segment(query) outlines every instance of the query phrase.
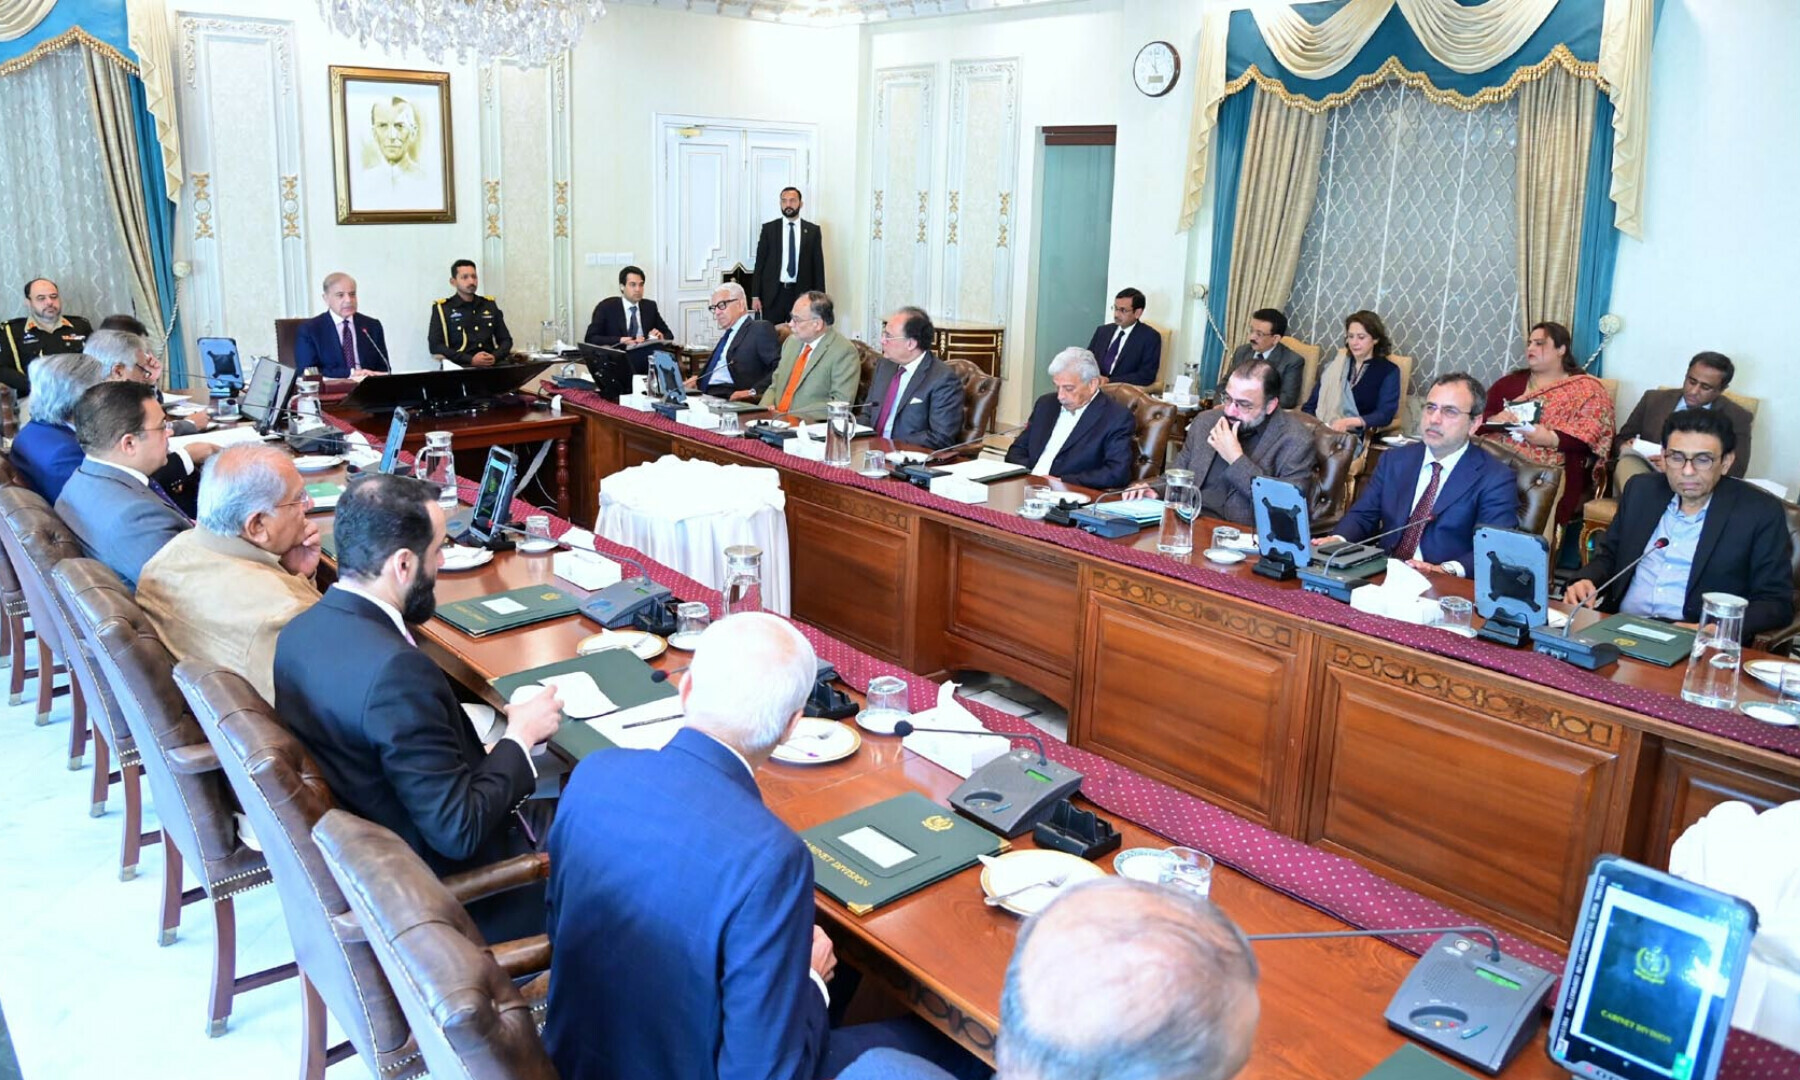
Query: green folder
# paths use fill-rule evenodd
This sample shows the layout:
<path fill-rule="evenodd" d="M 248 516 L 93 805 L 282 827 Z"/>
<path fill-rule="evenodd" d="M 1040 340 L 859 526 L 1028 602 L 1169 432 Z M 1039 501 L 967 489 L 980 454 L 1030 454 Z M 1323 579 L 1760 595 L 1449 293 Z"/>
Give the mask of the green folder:
<path fill-rule="evenodd" d="M 1365 1074 L 1360 1080 L 1469 1080 L 1472 1074 L 1451 1065 L 1416 1045 L 1406 1044 Z"/>
<path fill-rule="evenodd" d="M 853 914 L 862 915 L 975 864 L 981 855 L 995 854 L 1007 846 L 1001 838 L 918 793 L 910 792 L 875 804 L 800 833 L 813 855 L 816 887 L 844 904 Z"/>
<path fill-rule="evenodd" d="M 1577 632 L 1576 636 L 1590 642 L 1611 642 L 1625 655 L 1666 667 L 1671 667 L 1686 660 L 1690 654 L 1696 633 L 1647 617 L 1619 614 L 1600 621 Z"/>
<path fill-rule="evenodd" d="M 492 680 L 492 685 L 500 699 L 510 700 L 512 693 L 520 687 L 540 682 L 543 678 L 580 671 L 588 674 L 603 693 L 621 710 L 632 708 L 657 700 L 674 696 L 678 693 L 674 682 L 654 682 L 649 665 L 626 649 L 611 649 L 526 670 Z M 578 761 L 594 751 L 613 747 L 614 743 L 585 722 L 566 722 L 550 740 L 551 744 L 571 759 Z"/>
<path fill-rule="evenodd" d="M 552 586 L 540 585 L 504 591 L 437 606 L 436 616 L 462 632 L 476 638 L 576 613 L 580 602 L 572 595 Z"/>
<path fill-rule="evenodd" d="M 314 502 L 309 512 L 322 511 L 334 509 L 337 501 L 346 489 L 346 484 L 330 481 L 322 481 L 305 484 L 305 491 Z"/>

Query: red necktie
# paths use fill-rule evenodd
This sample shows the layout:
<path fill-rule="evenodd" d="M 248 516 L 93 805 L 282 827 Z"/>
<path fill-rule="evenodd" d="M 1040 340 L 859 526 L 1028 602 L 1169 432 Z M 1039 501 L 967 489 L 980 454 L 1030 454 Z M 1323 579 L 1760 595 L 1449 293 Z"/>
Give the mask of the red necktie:
<path fill-rule="evenodd" d="M 876 427 L 877 434 L 887 438 L 890 420 L 896 410 L 895 400 L 903 372 L 900 367 L 896 366 L 895 373 L 887 388 Z"/>
<path fill-rule="evenodd" d="M 346 377 L 354 371 L 356 366 L 354 341 L 352 335 L 350 319 L 346 319 L 341 323 L 342 329 L 341 341 L 343 356 L 346 368 Z"/>
<path fill-rule="evenodd" d="M 1393 557 L 1402 560 L 1412 559 L 1416 553 L 1424 531 L 1432 512 L 1442 473 L 1442 463 L 1431 461 L 1432 475 L 1426 488 L 1418 500 L 1408 520 L 1408 524 L 1393 552 Z"/>

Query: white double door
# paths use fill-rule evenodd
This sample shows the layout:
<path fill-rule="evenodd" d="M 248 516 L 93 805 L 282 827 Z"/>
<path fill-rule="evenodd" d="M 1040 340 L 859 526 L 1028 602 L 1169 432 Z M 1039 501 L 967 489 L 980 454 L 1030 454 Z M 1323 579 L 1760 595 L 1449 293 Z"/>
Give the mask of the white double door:
<path fill-rule="evenodd" d="M 789 125 L 747 120 L 658 115 L 656 266 L 654 279 L 663 313 L 682 343 L 709 346 L 720 334 L 707 309 L 712 291 L 735 264 L 752 270 L 761 223 L 779 216 L 781 189 L 793 185 L 812 198 L 817 130 L 811 125 Z"/>

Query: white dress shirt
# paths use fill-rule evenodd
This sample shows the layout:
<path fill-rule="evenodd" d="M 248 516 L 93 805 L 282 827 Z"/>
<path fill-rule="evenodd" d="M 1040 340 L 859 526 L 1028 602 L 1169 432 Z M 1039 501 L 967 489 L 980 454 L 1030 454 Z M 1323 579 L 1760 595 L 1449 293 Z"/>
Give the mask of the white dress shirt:
<path fill-rule="evenodd" d="M 790 284 L 797 281 L 797 276 L 788 272 L 790 253 L 793 258 L 793 265 L 798 268 L 798 253 L 796 249 L 802 238 L 803 228 L 803 220 L 797 217 L 791 220 L 793 227 L 790 234 L 789 219 L 782 219 L 782 245 L 779 281 L 784 284 Z"/>
<path fill-rule="evenodd" d="M 728 363 L 728 356 L 734 336 L 751 316 L 747 312 L 726 330 L 720 350 L 720 359 L 711 376 L 706 388 L 721 386 L 734 387 L 734 379 Z M 732 391 L 728 389 L 725 396 L 729 396 Z"/>
<path fill-rule="evenodd" d="M 900 374 L 891 396 L 893 404 L 883 431 L 879 433 L 883 438 L 890 438 L 893 427 L 902 409 L 906 406 L 907 400 L 906 396 L 913 378 L 927 354 L 922 352 L 919 356 L 909 362 L 900 365 Z"/>
<path fill-rule="evenodd" d="M 1470 446 L 1466 440 L 1458 449 L 1441 459 L 1435 457 L 1428 446 L 1423 456 L 1410 507 L 1415 508 L 1429 485 L 1432 471 L 1431 466 L 1434 461 L 1442 466 L 1438 491 L 1441 496 L 1455 467 L 1462 459 Z M 1452 560 L 1440 565 L 1443 571 L 1459 577 L 1467 576 L 1466 570 L 1459 561 Z"/>
<path fill-rule="evenodd" d="M 1055 460 L 1078 424 L 1087 407 L 1092 404 L 1092 397 L 1087 403 L 1072 411 L 1066 408 L 1060 409 L 1048 441 L 1032 468 L 1032 473 L 1036 475 L 1050 476 Z"/>

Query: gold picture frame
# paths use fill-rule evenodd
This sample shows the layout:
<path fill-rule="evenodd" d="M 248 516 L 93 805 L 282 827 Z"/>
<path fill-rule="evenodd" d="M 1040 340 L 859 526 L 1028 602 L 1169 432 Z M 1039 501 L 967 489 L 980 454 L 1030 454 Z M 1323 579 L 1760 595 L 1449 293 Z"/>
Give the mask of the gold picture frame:
<path fill-rule="evenodd" d="M 338 224 L 448 223 L 456 221 L 449 73 L 332 65 L 329 74 Z"/>

